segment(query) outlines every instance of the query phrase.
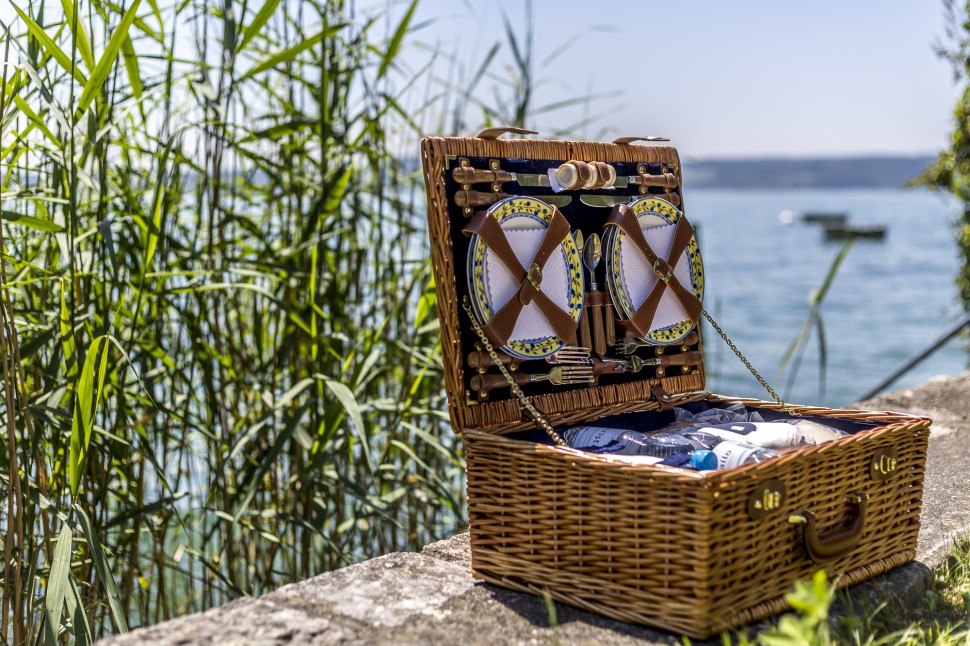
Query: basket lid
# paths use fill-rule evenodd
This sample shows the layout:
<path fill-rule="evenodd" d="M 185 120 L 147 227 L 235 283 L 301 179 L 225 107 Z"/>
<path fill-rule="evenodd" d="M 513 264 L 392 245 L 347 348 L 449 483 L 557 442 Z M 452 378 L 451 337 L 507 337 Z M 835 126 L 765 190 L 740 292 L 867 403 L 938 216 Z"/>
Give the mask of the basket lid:
<path fill-rule="evenodd" d="M 696 237 L 683 211 L 680 159 L 675 148 L 668 145 L 632 145 L 636 140 L 657 141 L 661 138 L 622 138 L 615 143 L 499 139 L 506 129 L 495 128 L 476 138 L 425 138 L 420 146 L 427 191 L 428 221 L 439 314 L 446 390 L 454 431 L 474 429 L 507 434 L 534 426 L 494 361 L 503 362 L 536 408 L 554 425 L 571 424 L 639 408 L 671 405 L 681 395 L 702 390 L 705 377 L 698 320 L 703 289 L 703 272 Z M 555 364 L 559 357 L 570 361 L 579 339 L 591 340 L 589 368 Z M 603 342 L 611 337 L 644 341 L 629 355 Z M 594 235 L 602 239 L 601 262 L 589 248 Z M 575 330 L 596 326 L 597 316 L 601 325 L 587 336 Z M 598 282 L 592 285 L 591 265 Z"/>

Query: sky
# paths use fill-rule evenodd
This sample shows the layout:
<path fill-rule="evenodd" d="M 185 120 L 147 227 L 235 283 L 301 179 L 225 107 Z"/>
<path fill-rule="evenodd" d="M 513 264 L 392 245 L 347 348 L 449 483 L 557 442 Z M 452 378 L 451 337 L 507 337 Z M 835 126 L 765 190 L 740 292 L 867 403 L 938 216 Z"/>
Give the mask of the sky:
<path fill-rule="evenodd" d="M 527 125 L 547 136 L 603 140 L 626 135 L 668 136 L 686 158 L 782 157 L 933 154 L 947 145 L 953 105 L 959 94 L 949 64 L 935 55 L 933 45 L 946 37 L 943 0 L 732 0 L 657 1 L 523 0 L 420 0 L 403 53 L 404 70 L 398 70 L 398 88 L 411 82 L 407 72 L 421 70 L 432 49 L 439 52 L 432 73 L 444 82 L 418 90 L 421 95 L 453 92 L 446 85 L 464 86 L 493 44 L 504 40 L 503 12 L 519 34 L 525 33 L 527 7 L 532 6 L 535 23 L 533 107 L 579 100 L 577 104 L 556 110 L 534 112 Z M 358 0 L 349 4 L 361 15 L 380 15 L 381 28 L 390 35 L 410 0 Z M 495 105 L 495 79 L 480 82 L 474 94 L 487 105 Z M 493 67 L 499 77 L 510 78 L 503 69 L 511 60 L 510 48 L 504 42 Z M 0 18 L 7 22 L 14 15 L 10 0 L 0 0 Z M 480 112 L 471 111 L 464 134 L 470 134 L 481 122 Z"/>
<path fill-rule="evenodd" d="M 959 94 L 949 63 L 934 54 L 934 44 L 944 40 L 946 20 L 941 0 L 818 0 L 797 2 L 772 0 L 696 0 L 692 2 L 536 0 L 534 4 L 536 62 L 565 45 L 565 51 L 550 64 L 536 66 L 536 107 L 575 97 L 608 95 L 598 101 L 537 115 L 528 124 L 545 135 L 579 122 L 588 115 L 594 122 L 575 132 L 584 139 L 644 134 L 667 136 L 688 158 L 781 157 L 933 154 L 947 145 L 953 105 Z M 412 38 L 456 53 L 467 69 L 473 69 L 492 44 L 504 38 L 503 10 L 517 30 L 526 24 L 526 3 L 521 0 L 421 0 L 413 24 L 428 22 Z M 479 90 L 487 103 L 491 91 L 484 85 Z"/>

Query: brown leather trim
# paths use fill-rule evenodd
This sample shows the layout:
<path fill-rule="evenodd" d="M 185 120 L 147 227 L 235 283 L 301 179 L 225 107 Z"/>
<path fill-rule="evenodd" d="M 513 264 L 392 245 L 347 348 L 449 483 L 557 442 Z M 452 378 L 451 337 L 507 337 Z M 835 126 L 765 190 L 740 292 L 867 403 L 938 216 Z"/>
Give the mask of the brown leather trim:
<path fill-rule="evenodd" d="M 603 291 L 597 291 L 593 292 L 584 292 L 584 307 L 595 306 L 602 306 L 607 304 L 608 298 Z"/>
<path fill-rule="evenodd" d="M 591 188 L 595 189 L 601 189 L 612 185 L 616 176 L 615 171 L 608 163 L 598 161 L 589 163 L 596 169 L 598 178 L 596 185 Z"/>
<path fill-rule="evenodd" d="M 498 310 L 483 330 L 491 343 L 497 346 L 505 345 L 512 333 L 519 316 L 524 306 L 534 301 L 552 326 L 559 339 L 568 340 L 577 326 L 571 315 L 561 309 L 541 291 L 541 272 L 553 251 L 558 248 L 562 241 L 570 232 L 570 225 L 555 206 L 550 225 L 528 270 L 522 266 L 496 219 L 488 211 L 476 213 L 462 230 L 465 235 L 477 234 L 486 245 L 507 267 L 519 284 L 516 295 Z"/>
<path fill-rule="evenodd" d="M 647 334 L 665 290 L 669 288 L 681 303 L 692 323 L 696 324 L 699 319 L 702 308 L 700 300 L 673 275 L 673 270 L 694 234 L 692 226 L 683 215 L 677 221 L 669 259 L 659 258 L 647 241 L 632 210 L 625 203 L 614 207 L 607 224 L 619 226 L 629 237 L 634 244 L 644 255 L 660 278 L 649 295 L 630 319 L 624 321 L 626 336 L 641 337 Z"/>
<path fill-rule="evenodd" d="M 649 187 L 660 187 L 666 189 L 672 189 L 677 187 L 679 182 L 675 174 L 668 172 L 657 175 L 645 174 L 640 174 L 642 186 Z"/>

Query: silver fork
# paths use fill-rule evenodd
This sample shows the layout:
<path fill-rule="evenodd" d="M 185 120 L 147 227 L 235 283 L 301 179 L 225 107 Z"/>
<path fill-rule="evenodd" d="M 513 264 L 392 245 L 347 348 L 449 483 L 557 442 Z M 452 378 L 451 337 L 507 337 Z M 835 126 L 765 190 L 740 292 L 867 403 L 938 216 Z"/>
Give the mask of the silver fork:
<path fill-rule="evenodd" d="M 592 382 L 594 378 L 592 365 L 559 365 L 553 367 L 548 373 L 542 374 L 529 374 L 529 383 L 535 383 L 544 381 L 548 381 L 552 384 L 558 386 L 583 384 Z"/>
<path fill-rule="evenodd" d="M 638 348 L 647 347 L 654 345 L 637 339 L 629 338 L 624 337 L 616 340 L 613 346 L 614 350 L 623 355 L 629 355 L 636 351 Z"/>
<path fill-rule="evenodd" d="M 588 362 L 592 356 L 589 348 L 578 346 L 567 346 L 561 348 L 550 356 L 546 357 L 546 361 L 550 364 L 556 365 L 561 364 L 582 364 Z"/>
<path fill-rule="evenodd" d="M 616 340 L 613 345 L 614 350 L 619 354 L 626 355 L 633 353 L 639 348 L 646 347 L 653 347 L 657 348 L 664 347 L 646 342 L 640 339 L 624 337 Z M 697 343 L 699 339 L 697 331 L 693 330 L 674 345 L 682 347 L 684 350 Z"/>
<path fill-rule="evenodd" d="M 558 386 L 591 384 L 595 380 L 592 363 L 587 365 L 564 365 L 554 366 L 548 373 L 536 374 L 530 374 L 519 372 L 509 372 L 512 378 L 518 386 L 547 381 L 552 384 Z M 497 389 L 508 388 L 509 384 L 504 375 L 486 373 L 473 375 L 470 381 L 471 389 L 477 392 L 486 392 Z"/>
<path fill-rule="evenodd" d="M 618 359 L 604 358 L 601 360 L 605 363 L 614 364 L 625 372 L 637 373 L 646 365 L 657 365 L 649 361 L 645 361 L 636 355 L 631 355 L 626 359 Z"/>
<path fill-rule="evenodd" d="M 553 365 L 580 364 L 590 363 L 590 349 L 577 346 L 565 346 L 551 355 L 544 358 L 546 362 Z M 482 350 L 477 350 L 470 353 L 467 358 L 468 366 L 474 369 L 487 369 L 495 365 L 490 355 Z M 513 357 L 505 353 L 497 352 L 496 355 L 501 363 L 507 366 L 513 366 L 515 370 L 523 360 L 517 357 Z"/>

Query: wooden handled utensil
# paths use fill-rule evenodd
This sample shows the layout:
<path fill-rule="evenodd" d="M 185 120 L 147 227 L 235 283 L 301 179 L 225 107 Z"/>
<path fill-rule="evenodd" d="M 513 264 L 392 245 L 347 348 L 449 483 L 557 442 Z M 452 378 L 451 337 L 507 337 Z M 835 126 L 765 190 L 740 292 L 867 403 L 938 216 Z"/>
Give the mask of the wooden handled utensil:
<path fill-rule="evenodd" d="M 584 306 L 580 314 L 579 331 L 579 342 L 581 347 L 592 348 L 592 338 L 590 332 L 589 317 L 589 308 Z M 574 231 L 574 239 L 581 259 L 584 256 L 585 242 L 583 234 L 581 230 Z M 584 292 L 585 290 L 585 282 L 584 284 Z"/>
<path fill-rule="evenodd" d="M 545 361 L 552 365 L 581 364 L 588 363 L 590 359 L 590 352 L 589 348 L 573 346 L 565 346 L 551 355 L 545 357 Z M 497 364 L 488 353 L 480 351 L 473 351 L 467 357 L 467 362 L 470 367 L 477 370 L 491 368 Z M 524 360 L 504 353 L 497 352 L 496 355 L 501 363 L 513 369 L 517 368 Z"/>
<path fill-rule="evenodd" d="M 598 234 L 594 233 L 589 236 L 584 248 L 583 255 L 584 262 L 590 274 L 590 292 L 598 292 L 598 288 L 595 271 L 602 257 L 601 243 Z M 603 326 L 602 307 L 597 306 L 589 308 L 589 316 L 592 320 L 593 340 L 593 349 L 596 354 L 601 356 L 607 354 L 607 346 Z"/>
<path fill-rule="evenodd" d="M 468 167 L 455 167 L 452 171 L 452 177 L 458 184 L 467 185 L 487 183 L 498 184 L 513 182 L 523 187 L 550 187 L 548 174 L 518 173 L 501 170 L 487 170 Z M 654 175 L 645 173 L 629 176 L 618 176 L 611 165 L 600 162 L 594 164 L 597 169 L 598 188 L 627 188 L 634 185 L 645 186 L 657 186 L 669 189 L 676 188 L 678 184 L 676 175 L 669 173 Z M 595 184 L 588 187 L 592 174 L 588 169 L 589 165 L 584 163 L 587 167 L 586 172 L 572 171 L 573 167 L 567 166 L 561 174 L 557 172 L 557 180 L 562 188 L 569 190 L 579 190 L 585 188 L 593 188 Z M 561 180 L 569 182 L 567 187 Z M 600 164 L 609 168 L 603 168 Z"/>
<path fill-rule="evenodd" d="M 603 363 L 613 364 L 622 372 L 637 373 L 645 367 L 656 367 L 660 369 L 672 366 L 695 366 L 700 364 L 703 358 L 702 353 L 697 351 L 687 352 L 643 359 L 633 354 L 625 359 L 604 358 Z"/>
<path fill-rule="evenodd" d="M 505 193 L 482 192 L 470 190 L 456 191 L 454 199 L 456 204 L 460 207 L 467 208 L 490 205 L 501 199 L 509 197 L 509 195 Z"/>
<path fill-rule="evenodd" d="M 548 373 L 530 374 L 519 372 L 510 373 L 516 384 L 521 386 L 534 383 L 547 382 L 557 386 L 585 385 L 593 382 L 593 365 L 578 365 L 554 366 Z M 510 385 L 503 374 L 478 374 L 473 376 L 470 382 L 471 389 L 475 391 L 489 391 L 501 388 L 506 388 Z"/>
<path fill-rule="evenodd" d="M 622 355 L 628 355 L 643 347 L 667 347 L 645 342 L 638 339 L 628 338 L 622 338 L 617 340 L 612 346 L 615 351 Z M 696 330 L 692 330 L 682 339 L 671 347 L 679 347 L 686 350 L 698 342 L 698 334 Z"/>

